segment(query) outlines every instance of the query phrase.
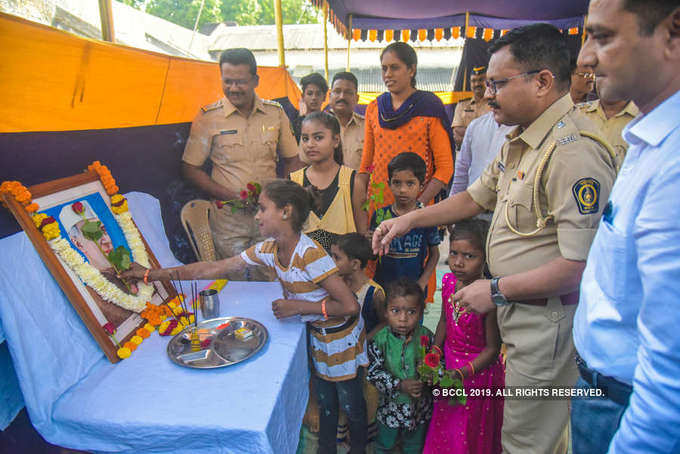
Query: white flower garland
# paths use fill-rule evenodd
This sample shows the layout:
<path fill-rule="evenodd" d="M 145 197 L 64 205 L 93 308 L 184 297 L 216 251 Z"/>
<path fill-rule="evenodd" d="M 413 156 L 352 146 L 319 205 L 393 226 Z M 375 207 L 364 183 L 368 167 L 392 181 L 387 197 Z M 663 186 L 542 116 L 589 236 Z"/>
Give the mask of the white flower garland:
<path fill-rule="evenodd" d="M 134 223 L 130 212 L 127 211 L 114 216 L 122 230 L 129 246 L 131 250 L 133 261 L 147 268 L 151 267 L 150 266 L 147 252 L 140 235 Z"/>
<path fill-rule="evenodd" d="M 48 242 L 52 248 L 59 256 L 78 276 L 84 283 L 96 291 L 101 298 L 128 310 L 139 313 L 145 309 L 146 302 L 150 301 L 154 291 L 154 287 L 141 282 L 137 282 L 138 292 L 136 296 L 125 293 L 103 276 L 101 272 L 89 263 L 85 261 L 81 255 L 71 247 L 70 243 L 61 236 Z M 132 220 L 130 212 L 125 212 L 119 215 L 114 215 L 124 234 L 132 253 L 133 260 L 143 266 L 149 268 L 148 256 L 140 235 Z"/>

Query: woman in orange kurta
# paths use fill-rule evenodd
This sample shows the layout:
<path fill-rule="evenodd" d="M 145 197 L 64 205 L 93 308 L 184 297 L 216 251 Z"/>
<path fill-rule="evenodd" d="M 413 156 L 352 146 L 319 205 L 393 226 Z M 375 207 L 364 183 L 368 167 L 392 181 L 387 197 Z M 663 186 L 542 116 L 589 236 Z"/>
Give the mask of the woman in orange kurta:
<path fill-rule="evenodd" d="M 451 129 L 441 100 L 431 92 L 420 91 L 415 88 L 415 77 L 417 69 L 417 56 L 412 47 L 402 42 L 395 42 L 386 47 L 381 54 L 382 78 L 388 90 L 368 105 L 365 116 L 365 139 L 361 165 L 357 179 L 367 188 L 369 198 L 377 192 L 371 183 L 384 183 L 384 200 L 380 206 L 388 205 L 394 202 L 394 198 L 389 190 L 387 166 L 391 159 L 402 152 L 414 152 L 423 158 L 427 167 L 425 187 L 418 200 L 428 205 L 440 191 L 446 187 L 453 174 L 453 141 Z M 369 218 L 376 207 L 372 202 Z"/>
<path fill-rule="evenodd" d="M 453 139 L 450 123 L 440 99 L 434 93 L 416 90 L 417 55 L 411 46 L 402 42 L 396 42 L 387 46 L 381 54 L 382 77 L 388 91 L 369 104 L 365 116 L 365 139 L 361 165 L 357 177 L 358 187 L 366 188 L 368 198 L 370 202 L 369 219 L 375 209 L 393 203 L 395 198 L 389 189 L 387 165 L 397 155 L 403 152 L 413 152 L 421 156 L 426 163 L 427 171 L 424 190 L 419 196 L 419 201 L 429 205 L 438 193 L 447 186 L 452 177 L 454 168 Z M 436 273 L 432 274 L 427 300 L 432 302 L 432 295 L 436 286 Z M 379 200 L 379 191 L 375 186 L 384 183 L 382 203 Z"/>

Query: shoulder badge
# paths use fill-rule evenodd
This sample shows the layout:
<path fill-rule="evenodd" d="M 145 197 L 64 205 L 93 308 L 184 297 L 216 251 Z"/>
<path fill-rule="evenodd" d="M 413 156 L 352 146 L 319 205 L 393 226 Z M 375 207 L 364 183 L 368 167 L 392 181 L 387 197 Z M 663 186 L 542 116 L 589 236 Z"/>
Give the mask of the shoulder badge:
<path fill-rule="evenodd" d="M 572 192 L 577 204 L 580 214 L 584 215 L 597 213 L 599 210 L 600 183 L 594 178 L 582 178 L 575 183 L 572 188 Z"/>
<path fill-rule="evenodd" d="M 276 101 L 264 99 L 262 99 L 263 104 L 275 106 L 282 109 L 282 105 Z"/>
<path fill-rule="evenodd" d="M 218 100 L 217 102 L 201 107 L 202 113 L 206 113 L 210 111 L 218 109 L 222 107 L 222 100 Z"/>

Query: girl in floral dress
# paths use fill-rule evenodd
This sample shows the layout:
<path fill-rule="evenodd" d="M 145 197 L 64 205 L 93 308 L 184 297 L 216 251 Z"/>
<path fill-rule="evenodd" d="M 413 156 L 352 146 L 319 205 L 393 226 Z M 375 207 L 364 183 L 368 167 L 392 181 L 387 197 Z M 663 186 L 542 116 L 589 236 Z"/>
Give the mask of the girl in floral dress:
<path fill-rule="evenodd" d="M 456 375 L 463 378 L 463 384 L 468 393 L 467 404 L 451 406 L 446 398 L 436 399 L 424 449 L 425 454 L 443 454 L 447 453 L 468 454 L 492 454 L 501 453 L 501 432 L 503 409 L 503 400 L 499 397 L 472 397 L 470 390 L 488 389 L 492 395 L 504 387 L 504 370 L 499 353 L 501 345 L 495 310 L 483 316 L 470 312 L 461 314 L 453 301 L 454 293 L 478 279 L 483 278 L 485 259 L 484 246 L 488 229 L 487 221 L 475 219 L 456 223 L 451 235 L 449 263 L 452 273 L 445 274 L 442 281 L 442 314 L 436 330 L 434 344 L 443 349 L 447 370 L 456 370 Z"/>

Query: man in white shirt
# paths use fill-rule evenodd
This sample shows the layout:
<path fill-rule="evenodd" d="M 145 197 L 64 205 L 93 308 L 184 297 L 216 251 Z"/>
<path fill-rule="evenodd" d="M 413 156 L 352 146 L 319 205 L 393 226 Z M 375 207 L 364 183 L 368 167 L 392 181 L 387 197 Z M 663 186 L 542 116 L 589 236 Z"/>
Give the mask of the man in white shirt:
<path fill-rule="evenodd" d="M 676 0 L 594 0 L 590 3 L 586 28 L 587 36 L 578 63 L 594 67 L 599 94 L 606 99 L 632 99 L 642 113 L 623 129 L 623 138 L 630 144 L 589 253 L 580 288 L 580 301 L 574 318 L 573 339 L 579 356 L 580 388 L 592 391 L 605 390 L 607 397 L 573 400 L 571 417 L 573 452 L 578 453 L 648 453 L 680 453 L 680 267 L 680 147 L 680 4 Z"/>

